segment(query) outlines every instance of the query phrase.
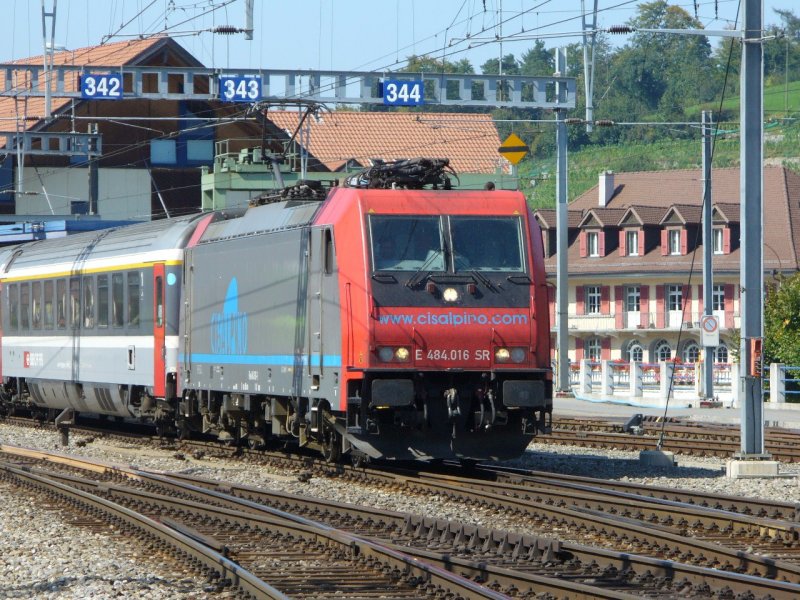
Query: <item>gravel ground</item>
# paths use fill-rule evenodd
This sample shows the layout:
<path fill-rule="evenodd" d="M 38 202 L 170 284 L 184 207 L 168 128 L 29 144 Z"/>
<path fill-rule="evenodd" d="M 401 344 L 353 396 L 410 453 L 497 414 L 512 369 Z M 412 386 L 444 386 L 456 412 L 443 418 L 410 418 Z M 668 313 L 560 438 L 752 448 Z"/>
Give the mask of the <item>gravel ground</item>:
<path fill-rule="evenodd" d="M 205 583 L 191 573 L 176 571 L 177 567 L 165 565 L 156 559 L 139 556 L 136 547 L 117 537 L 103 535 L 70 525 L 69 517 L 52 510 L 43 517 L 37 513 L 32 500 L 0 488 L 3 499 L 0 508 L 0 598 L 44 598 L 51 599 L 106 598 L 150 598 L 201 599 L 226 597 L 205 589 Z M 489 510 L 464 506 L 436 497 L 411 497 L 326 478 L 315 478 L 300 482 L 296 473 L 250 465 L 244 470 L 241 462 L 210 457 L 198 459 L 189 456 L 177 457 L 175 451 L 150 449 L 97 439 L 88 443 L 85 437 L 72 433 L 68 447 L 60 447 L 58 434 L 0 424 L 0 443 L 66 453 L 150 469 L 177 471 L 285 492 L 469 522 L 485 526 L 509 529 L 508 517 L 499 517 Z M 605 450 L 535 443 L 521 459 L 506 464 L 528 468 L 717 493 L 787 501 L 800 501 L 800 465 L 781 465 L 781 478 L 729 480 L 725 476 L 725 460 L 716 458 L 678 457 L 678 469 L 643 468 L 638 461 L 638 453 L 618 450 Z"/>

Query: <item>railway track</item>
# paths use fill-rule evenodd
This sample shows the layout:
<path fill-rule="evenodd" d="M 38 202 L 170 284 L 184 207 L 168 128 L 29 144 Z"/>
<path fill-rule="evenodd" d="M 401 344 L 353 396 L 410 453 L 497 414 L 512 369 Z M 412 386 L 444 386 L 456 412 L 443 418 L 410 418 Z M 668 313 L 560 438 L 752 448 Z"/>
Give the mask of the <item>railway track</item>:
<path fill-rule="evenodd" d="M 70 472 L 64 473 L 32 466 L 42 460 L 19 450 L 15 456 L 27 456 L 26 465 L 15 464 L 7 458 L 0 465 L 0 473 L 5 481 L 45 495 L 53 502 L 64 502 L 92 519 L 83 523 L 96 527 L 105 522 L 125 534 L 139 538 L 151 552 L 182 561 L 206 574 L 220 589 L 233 588 L 246 597 L 279 599 L 336 597 L 353 599 L 370 598 L 489 598 L 499 600 L 507 595 L 443 569 L 444 560 L 434 554 L 412 556 L 341 531 L 273 510 L 245 511 L 222 506 L 221 499 L 212 492 L 204 493 L 166 494 L 164 482 L 157 484 L 158 477 L 130 471 L 124 479 L 126 484 L 138 480 L 138 486 L 109 484 L 107 467 L 86 461 L 61 458 L 50 465 Z M 136 488 L 159 488 L 161 493 Z M 502 581 L 494 580 L 495 587 L 502 587 Z M 627 596 L 606 595 L 609 599 Z M 113 470 L 118 479 L 120 471 Z"/>
<path fill-rule="evenodd" d="M 91 466 L 87 472 L 94 473 L 94 481 L 79 483 L 74 480 L 76 471 L 87 471 L 66 459 L 35 453 L 14 453 L 28 470 L 52 471 L 56 467 L 67 473 L 47 475 L 66 485 L 90 487 L 96 494 L 117 497 L 123 490 L 136 489 L 140 503 L 154 502 L 152 496 L 171 498 L 175 506 L 200 506 L 210 510 L 274 515 L 290 513 L 303 522 L 321 522 L 360 539 L 367 538 L 395 549 L 398 553 L 415 555 L 418 560 L 433 560 L 434 554 L 446 557 L 446 567 L 493 589 L 517 595 L 547 591 L 560 597 L 628 597 L 632 594 L 649 598 L 696 597 L 722 597 L 734 590 L 738 593 L 750 592 L 756 598 L 790 598 L 800 594 L 799 580 L 780 563 L 759 557 L 740 555 L 763 566 L 763 574 L 774 578 L 761 577 L 739 566 L 739 574 L 733 564 L 725 565 L 730 571 L 645 556 L 522 534 L 511 534 L 453 522 L 334 503 L 212 481 L 198 480 L 189 476 L 166 475 L 131 469 Z M 439 492 L 460 488 L 454 476 L 439 474 L 390 473 L 320 464 L 313 467 L 351 478 L 354 483 L 367 480 L 397 487 L 400 481 L 416 480 L 411 487 L 421 494 L 436 487 Z M 529 498 L 515 502 L 510 495 L 500 496 L 495 488 L 491 495 L 498 496 L 507 511 L 519 511 L 522 505 L 540 502 Z M 612 524 L 600 518 L 594 525 L 602 524 L 607 536 L 617 535 Z M 201 535 L 223 542 L 218 534 L 202 531 Z M 566 512 L 562 525 L 575 526 Z M 464 480 L 463 485 L 474 485 L 476 480 Z M 617 518 L 619 522 L 630 522 L 631 518 Z M 482 491 L 485 503 L 491 494 Z M 582 527 L 588 531 L 593 526 L 583 523 Z M 633 538 L 628 538 L 629 545 L 635 545 Z"/>
<path fill-rule="evenodd" d="M 552 433 L 537 437 L 537 442 L 591 447 L 612 448 L 638 451 L 655 449 L 661 437 L 662 423 L 654 418 L 646 419 L 628 431 L 624 430 L 624 423 L 592 419 L 570 418 L 554 418 Z M 736 427 L 717 424 L 713 425 L 685 422 L 669 418 L 664 424 L 664 436 L 661 448 L 676 453 L 699 456 L 729 457 L 740 450 L 740 433 Z M 765 448 L 777 460 L 785 462 L 800 462 L 800 432 L 775 428 L 765 428 Z"/>

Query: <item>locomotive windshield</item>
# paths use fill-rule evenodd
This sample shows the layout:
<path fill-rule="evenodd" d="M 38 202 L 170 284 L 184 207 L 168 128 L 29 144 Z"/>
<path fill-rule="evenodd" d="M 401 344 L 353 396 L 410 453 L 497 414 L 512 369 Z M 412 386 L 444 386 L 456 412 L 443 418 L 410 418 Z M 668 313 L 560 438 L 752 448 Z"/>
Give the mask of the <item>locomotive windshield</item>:
<path fill-rule="evenodd" d="M 453 217 L 449 218 L 452 240 L 452 251 L 456 271 L 474 270 L 479 271 L 503 271 L 520 272 L 525 271 L 521 239 L 521 223 L 518 217 Z"/>
<path fill-rule="evenodd" d="M 399 271 L 454 272 L 475 271 L 523 272 L 525 268 L 521 219 L 517 217 L 483 216 L 453 216 L 443 219 L 437 216 L 407 216 L 371 215 L 369 220 L 372 245 L 372 263 L 375 271 Z M 446 253 L 444 239 L 450 239 Z"/>
<path fill-rule="evenodd" d="M 371 215 L 370 220 L 370 231 L 372 243 L 372 255 L 374 271 L 416 271 L 422 269 L 433 272 L 446 270 L 441 221 L 438 216 L 397 216 Z"/>

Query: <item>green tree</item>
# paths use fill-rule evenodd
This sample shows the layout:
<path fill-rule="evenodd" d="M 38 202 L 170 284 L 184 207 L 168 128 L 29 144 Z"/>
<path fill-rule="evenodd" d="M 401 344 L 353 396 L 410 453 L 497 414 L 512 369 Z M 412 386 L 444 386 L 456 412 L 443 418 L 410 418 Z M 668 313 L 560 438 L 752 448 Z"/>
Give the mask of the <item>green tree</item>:
<path fill-rule="evenodd" d="M 792 365 L 800 365 L 800 273 L 796 273 L 792 276 L 780 278 L 777 283 L 769 285 L 764 307 L 764 364 L 776 362 Z"/>
<path fill-rule="evenodd" d="M 555 65 L 554 54 L 552 50 L 546 48 L 543 40 L 536 40 L 533 47 L 523 53 L 519 65 L 520 74 L 530 76 L 540 77 L 551 76 L 555 69 Z"/>

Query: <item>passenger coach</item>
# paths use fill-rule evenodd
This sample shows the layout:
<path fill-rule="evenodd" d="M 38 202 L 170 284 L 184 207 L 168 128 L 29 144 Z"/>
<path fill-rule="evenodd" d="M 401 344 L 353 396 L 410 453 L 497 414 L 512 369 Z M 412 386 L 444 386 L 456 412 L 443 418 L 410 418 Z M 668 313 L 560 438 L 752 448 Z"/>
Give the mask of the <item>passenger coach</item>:
<path fill-rule="evenodd" d="M 156 402 L 175 397 L 178 347 L 178 318 L 183 250 L 192 235 L 197 217 L 135 225 L 6 248 L 0 256 L 0 281 L 2 285 L 2 375 L 8 387 L 21 396 L 27 391 L 30 401 L 40 408 L 63 409 L 125 417 L 155 414 Z"/>

